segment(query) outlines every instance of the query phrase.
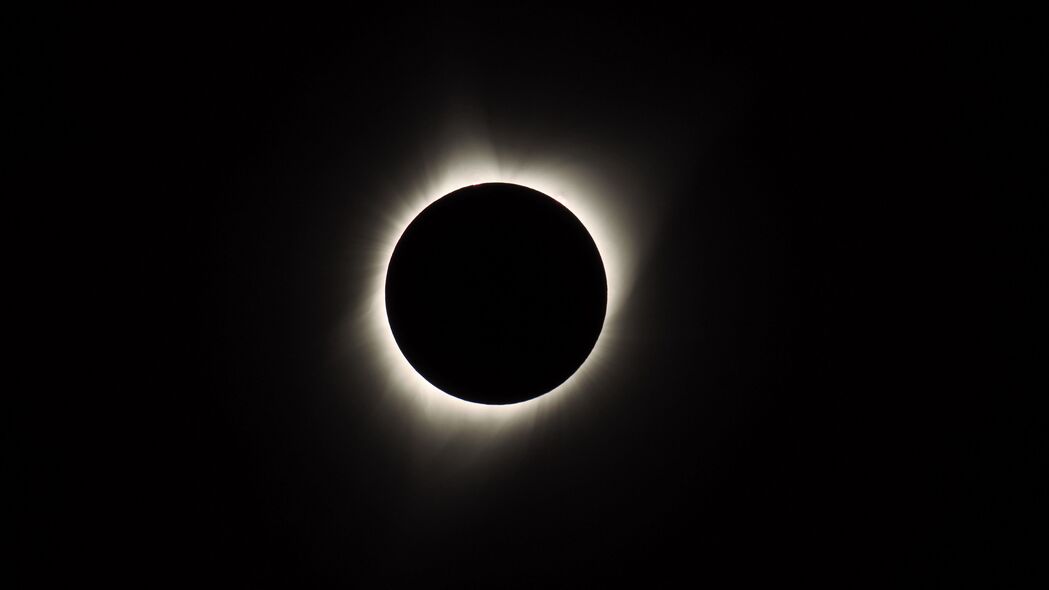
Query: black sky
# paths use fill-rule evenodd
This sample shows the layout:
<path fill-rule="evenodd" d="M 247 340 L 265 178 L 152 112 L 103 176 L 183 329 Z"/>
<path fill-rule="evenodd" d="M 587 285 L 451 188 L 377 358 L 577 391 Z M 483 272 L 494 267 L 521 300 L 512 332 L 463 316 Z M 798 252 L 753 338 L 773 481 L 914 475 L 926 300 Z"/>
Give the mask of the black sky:
<path fill-rule="evenodd" d="M 438 10 L 407 14 L 112 15 L 106 28 L 83 27 L 63 51 L 73 152 L 93 154 L 74 168 L 106 220 L 104 265 L 120 289 L 93 287 L 121 319 L 91 342 L 112 360 L 84 374 L 92 390 L 115 391 L 98 406 L 81 399 L 72 406 L 104 414 L 89 450 L 62 444 L 76 475 L 62 481 L 92 482 L 71 511 L 88 516 L 66 545 L 38 532 L 33 543 L 47 553 L 95 543 L 114 548 L 89 566 L 143 580 L 198 580 L 236 586 L 423 583 L 452 587 L 591 583 L 626 578 L 658 587 L 681 578 L 696 586 L 717 579 L 810 580 L 847 588 L 863 581 L 1033 574 L 1033 523 L 1045 523 L 1044 455 L 1037 451 L 1045 419 L 1015 409 L 1037 387 L 1013 366 L 1044 358 L 1044 346 L 1008 352 L 994 345 L 1020 317 L 1006 306 L 974 312 L 975 292 L 1005 280 L 1044 284 L 1024 270 L 1038 248 L 1019 230 L 1007 247 L 990 238 L 1000 221 L 981 198 L 954 188 L 981 182 L 954 154 L 977 118 L 955 99 L 974 90 L 964 73 L 982 50 L 957 45 L 953 21 L 939 14 L 647 15 L 606 10 L 576 14 L 534 7 L 500 15 Z M 480 464 L 448 457 L 475 444 L 450 431 L 445 452 L 419 453 L 430 441 L 381 404 L 372 359 L 340 347 L 341 328 L 367 290 L 365 257 L 392 180 L 408 182 L 438 158 L 441 141 L 464 120 L 483 128 L 496 152 L 545 154 L 598 166 L 629 182 L 627 203 L 648 236 L 620 328 L 624 344 L 613 373 L 581 402 Z M 1032 253 L 1003 267 L 992 244 Z M 1039 222 L 1013 215 L 1004 222 L 1029 233 Z"/>

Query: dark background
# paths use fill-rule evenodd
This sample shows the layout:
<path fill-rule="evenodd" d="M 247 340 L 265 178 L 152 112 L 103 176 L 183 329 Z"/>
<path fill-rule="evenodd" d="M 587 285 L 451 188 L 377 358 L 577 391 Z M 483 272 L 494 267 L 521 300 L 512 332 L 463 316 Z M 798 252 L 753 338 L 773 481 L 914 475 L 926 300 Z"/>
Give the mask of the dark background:
<path fill-rule="evenodd" d="M 320 14 L 95 14 L 69 19 L 59 54 L 66 154 L 81 192 L 72 211 L 90 210 L 97 244 L 83 288 L 98 304 L 75 339 L 87 358 L 67 414 L 68 437 L 39 436 L 70 468 L 43 497 L 64 510 L 39 510 L 30 545 L 46 555 L 43 573 L 116 572 L 137 580 L 192 580 L 234 585 L 415 582 L 444 586 L 557 585 L 622 579 L 650 583 L 797 579 L 846 586 L 869 580 L 1032 579 L 1045 537 L 1044 416 L 1022 409 L 1041 386 L 1021 369 L 1045 357 L 1044 344 L 1024 310 L 1046 274 L 1031 272 L 1045 250 L 1033 240 L 1045 222 L 1024 213 L 1032 194 L 980 174 L 972 135 L 1006 120 L 1010 95 L 994 93 L 996 43 L 945 14 L 645 14 L 529 8 L 501 16 L 474 11 Z M 404 425 L 373 410 L 376 385 L 362 357 L 332 361 L 339 324 L 367 287 L 354 274 L 356 236 L 369 234 L 383 179 L 421 167 L 450 100 L 489 126 L 493 143 L 574 146 L 600 163 L 605 152 L 631 156 L 637 208 L 656 219 L 623 320 L 625 348 L 614 380 L 504 457 L 465 473 L 439 458 L 420 475 L 412 466 Z"/>

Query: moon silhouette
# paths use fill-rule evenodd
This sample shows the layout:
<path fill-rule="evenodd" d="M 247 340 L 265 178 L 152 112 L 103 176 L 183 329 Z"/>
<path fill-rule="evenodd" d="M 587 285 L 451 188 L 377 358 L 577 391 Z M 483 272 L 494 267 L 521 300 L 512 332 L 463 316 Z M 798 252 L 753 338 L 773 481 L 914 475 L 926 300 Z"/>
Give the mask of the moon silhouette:
<path fill-rule="evenodd" d="M 570 377 L 589 356 L 601 332 L 607 306 L 607 284 L 604 266 L 592 236 L 574 214 L 554 199 L 538 191 L 516 184 L 490 183 L 461 188 L 437 200 L 419 214 L 401 235 L 389 262 L 385 287 L 387 316 L 398 347 L 415 370 L 438 389 L 468 402 L 502 406 L 526 401 L 552 391 Z"/>

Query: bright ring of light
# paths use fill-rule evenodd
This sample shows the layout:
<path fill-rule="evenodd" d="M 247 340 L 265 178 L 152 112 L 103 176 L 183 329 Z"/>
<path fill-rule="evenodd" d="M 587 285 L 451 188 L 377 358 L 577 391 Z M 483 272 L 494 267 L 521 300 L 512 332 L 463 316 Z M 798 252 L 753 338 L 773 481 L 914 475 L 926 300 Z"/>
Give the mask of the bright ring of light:
<path fill-rule="evenodd" d="M 386 395 L 394 399 L 397 413 L 408 413 L 430 425 L 455 430 L 466 428 L 477 433 L 488 433 L 517 425 L 533 423 L 542 416 L 589 392 L 585 385 L 594 382 L 600 367 L 607 363 L 615 351 L 619 314 L 631 287 L 636 259 L 636 238 L 623 221 L 622 207 L 623 197 L 607 182 L 599 179 L 590 171 L 562 164 L 513 162 L 510 166 L 504 157 L 497 160 L 488 150 L 475 150 L 452 156 L 437 175 L 416 188 L 391 197 L 402 202 L 390 212 L 372 255 L 368 300 L 358 314 L 355 328 L 366 333 L 366 344 L 385 379 Z M 591 354 L 583 364 L 569 379 L 547 394 L 521 403 L 501 406 L 470 403 L 444 393 L 424 379 L 406 360 L 395 341 L 386 313 L 384 289 L 388 264 L 398 240 L 412 220 L 431 203 L 458 188 L 488 182 L 513 183 L 533 188 L 559 201 L 577 216 L 593 237 L 605 266 L 608 288 L 608 302 L 604 326 Z"/>

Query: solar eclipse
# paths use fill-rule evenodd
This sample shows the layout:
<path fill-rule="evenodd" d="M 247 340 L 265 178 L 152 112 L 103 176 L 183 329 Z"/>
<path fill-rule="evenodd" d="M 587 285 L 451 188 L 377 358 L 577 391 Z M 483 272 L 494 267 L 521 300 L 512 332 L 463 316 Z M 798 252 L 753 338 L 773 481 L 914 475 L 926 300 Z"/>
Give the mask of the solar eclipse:
<path fill-rule="evenodd" d="M 942 14 L 909 14 L 897 31 L 868 15 L 789 23 L 778 14 L 667 14 L 460 11 L 437 5 L 430 10 L 356 10 L 344 17 L 265 12 L 157 17 L 136 28 L 102 15 L 130 37 L 90 33 L 69 61 L 61 44 L 28 44 L 25 70 L 44 92 L 42 104 L 72 142 L 36 132 L 24 152 L 55 145 L 63 173 L 42 178 L 53 214 L 35 220 L 49 229 L 28 245 L 43 260 L 27 269 L 60 280 L 40 298 L 59 301 L 21 349 L 42 349 L 49 369 L 32 377 L 41 425 L 15 446 L 15 478 L 33 488 L 26 548 L 49 560 L 68 526 L 145 542 L 116 562 L 71 544 L 71 557 L 133 579 L 158 575 L 214 579 L 231 585 L 432 586 L 575 585 L 637 579 L 648 584 L 791 575 L 834 581 L 880 571 L 891 577 L 949 579 L 954 572 L 1025 572 L 1029 543 L 1009 525 L 990 536 L 1018 541 L 1003 564 L 984 557 L 986 523 L 1030 523 L 1030 517 L 964 509 L 987 504 L 984 480 L 1010 499 L 1032 497 L 1038 424 L 1005 416 L 1031 383 L 1017 369 L 1035 350 L 997 328 L 1031 322 L 979 318 L 1031 298 L 964 300 L 980 286 L 1023 285 L 1036 249 L 1019 234 L 1037 215 L 996 216 L 980 192 L 971 197 L 950 189 L 952 174 L 983 187 L 947 150 L 974 127 L 954 99 L 974 94 L 955 82 L 958 44 L 938 37 Z M 980 243 L 1005 222 L 1011 240 Z M 962 223 L 969 210 L 988 214 L 983 225 Z M 1011 245 L 1024 246 L 1002 266 L 994 260 Z M 66 98 L 49 87 L 90 89 Z"/>
<path fill-rule="evenodd" d="M 536 398 L 558 387 L 582 365 L 596 343 L 606 314 L 607 290 L 605 272 L 598 249 L 583 224 L 563 205 L 539 191 L 510 183 L 489 183 L 465 187 L 448 194 L 423 210 L 401 235 L 390 261 L 385 286 L 385 300 L 390 326 L 401 352 L 418 373 L 443 392 L 470 402 L 491 405 L 513 404 Z"/>
<path fill-rule="evenodd" d="M 609 149 L 591 150 L 584 158 L 562 143 L 547 141 L 544 154 L 530 154 L 517 147 L 522 138 L 493 137 L 468 118 L 457 121 L 456 128 L 428 143 L 420 159 L 409 163 L 378 185 L 366 207 L 360 207 L 352 222 L 360 229 L 347 233 L 348 285 L 362 286 L 342 325 L 338 353 L 352 365 L 361 366 L 378 385 L 375 410 L 404 425 L 419 444 L 417 451 L 426 454 L 452 435 L 470 451 L 465 456 L 498 457 L 552 424 L 553 416 L 573 415 L 618 378 L 633 329 L 629 305 L 636 286 L 637 268 L 652 240 L 653 212 L 660 209 L 647 200 L 647 208 L 638 207 L 635 195 L 654 190 L 650 183 L 641 185 L 632 161 Z M 608 290 L 600 332 L 582 364 L 563 382 L 544 394 L 514 403 L 488 403 L 461 398 L 436 386 L 409 361 L 395 336 L 387 303 L 387 278 L 396 248 L 408 229 L 428 207 L 460 189 L 497 183 L 510 184 L 530 189 L 563 206 L 581 224 L 596 246 Z"/>

